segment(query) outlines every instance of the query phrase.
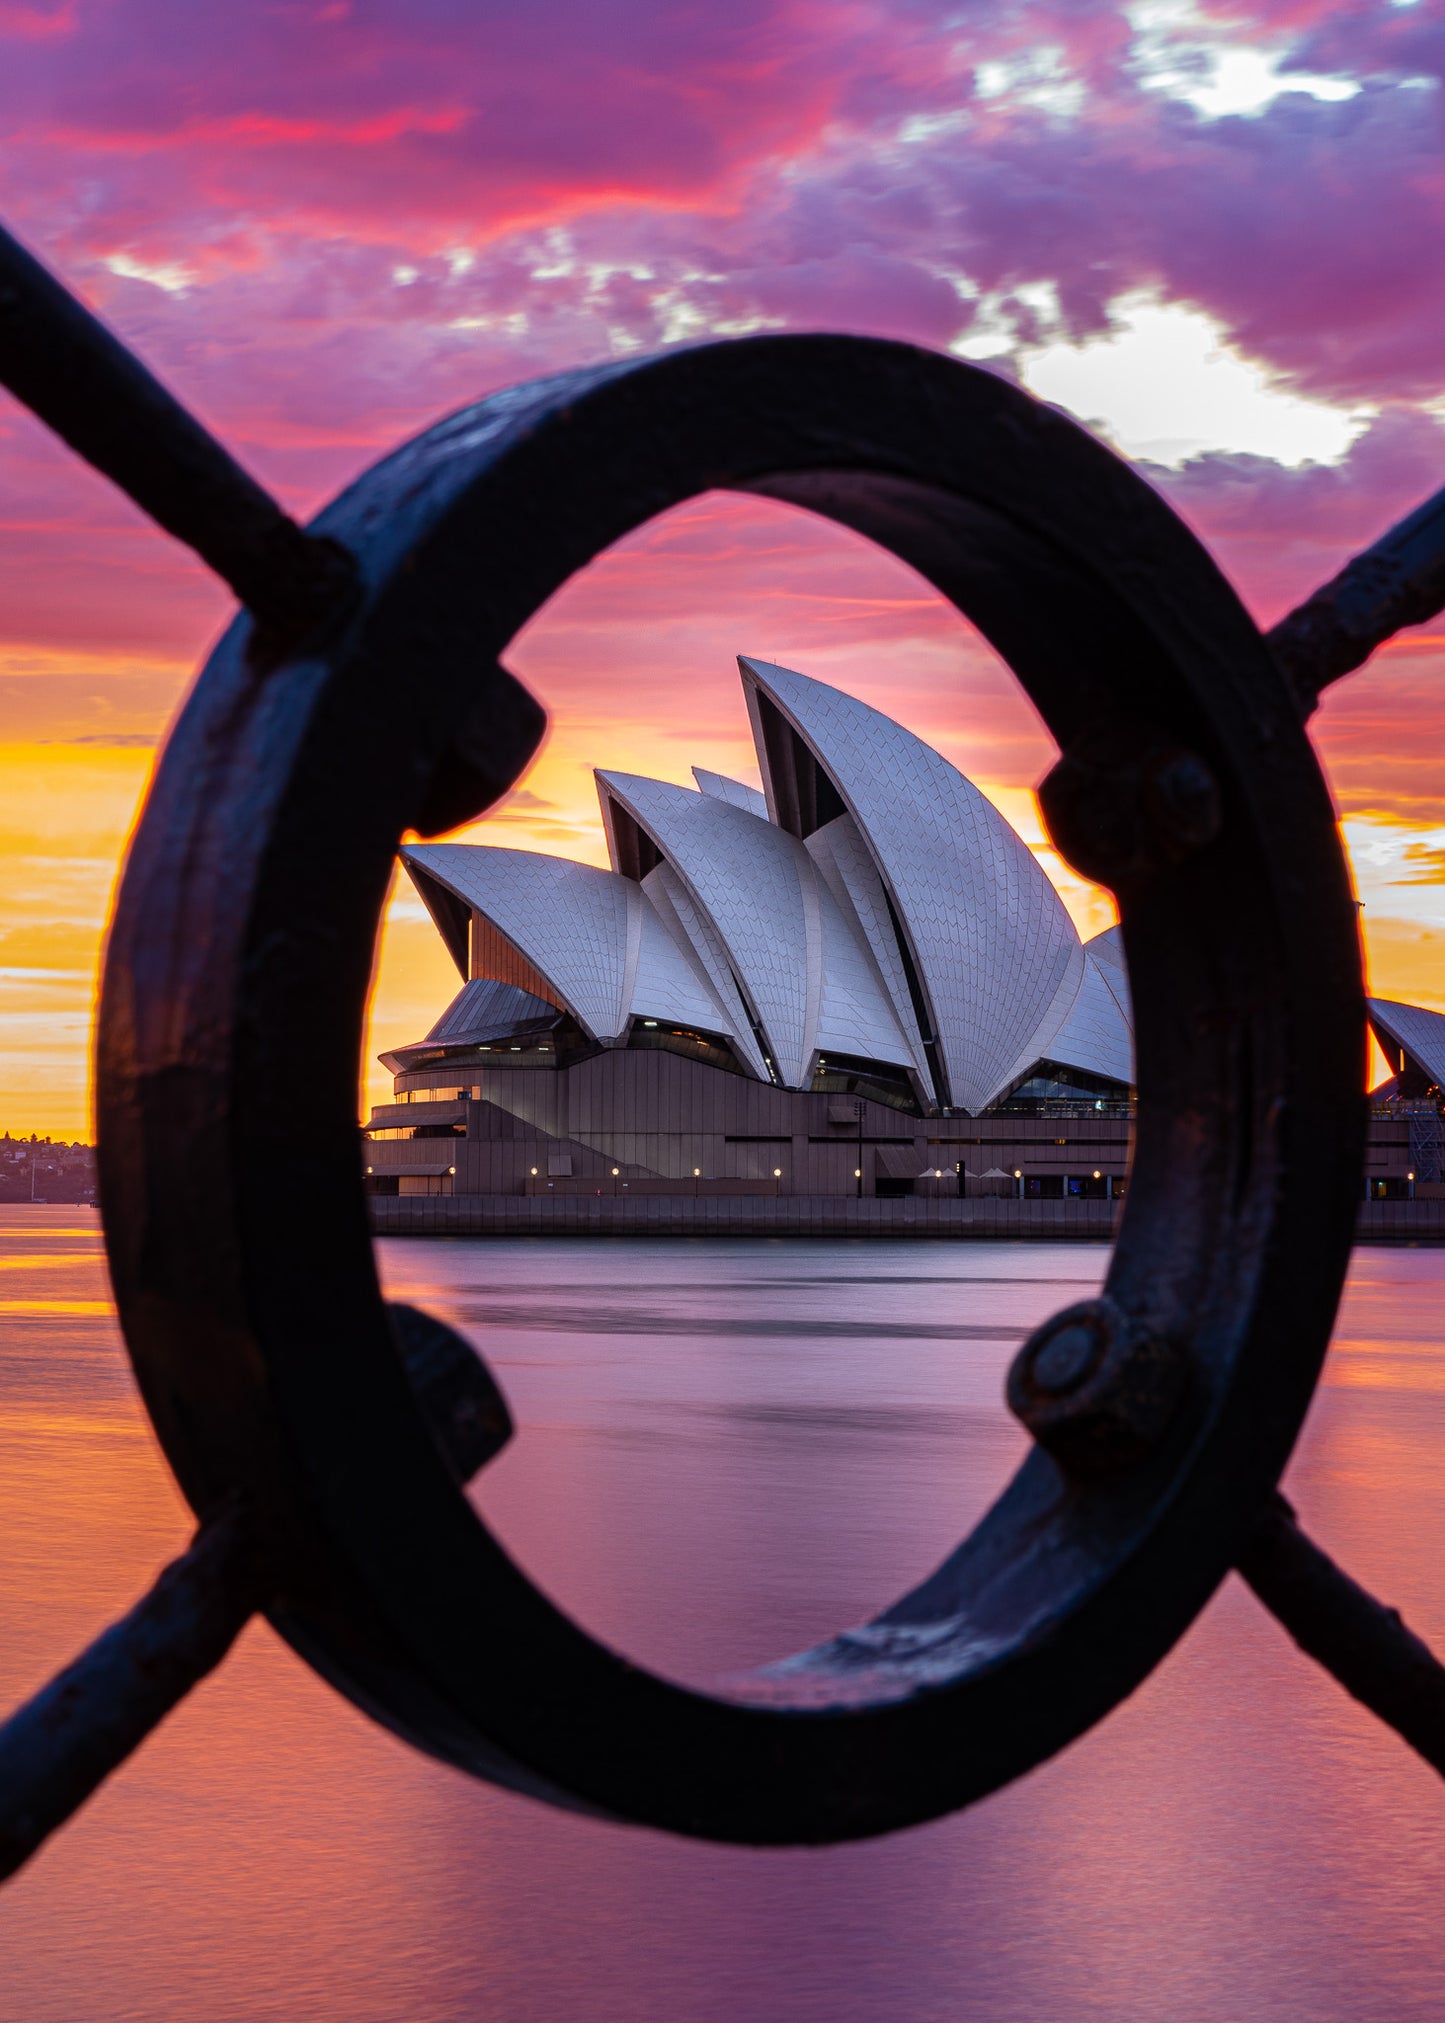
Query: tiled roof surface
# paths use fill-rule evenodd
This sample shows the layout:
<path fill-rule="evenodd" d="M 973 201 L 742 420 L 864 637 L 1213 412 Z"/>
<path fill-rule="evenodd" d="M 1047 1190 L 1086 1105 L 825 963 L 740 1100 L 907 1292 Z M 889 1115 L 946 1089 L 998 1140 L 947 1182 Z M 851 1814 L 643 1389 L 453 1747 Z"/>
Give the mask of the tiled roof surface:
<path fill-rule="evenodd" d="M 1445 1087 L 1445 1015 L 1420 1007 L 1373 998 L 1368 1001 L 1368 1009 L 1372 1019 L 1441 1087 Z"/>
<path fill-rule="evenodd" d="M 731 801 L 638 776 L 599 772 L 599 786 L 621 804 L 652 840 L 714 928 L 766 1036 L 781 1079 L 787 1087 L 805 1087 L 818 1046 L 907 1064 L 907 1048 L 863 948 L 798 840 Z"/>
<path fill-rule="evenodd" d="M 764 1056 L 757 1043 L 748 1011 L 739 993 L 730 955 L 716 928 L 677 873 L 665 862 L 651 870 L 643 881 L 643 891 L 657 915 L 680 945 L 689 946 L 710 990 L 727 1017 L 719 1030 L 731 1035 L 744 1060 L 760 1080 L 770 1080 Z"/>
<path fill-rule="evenodd" d="M 734 1021 L 722 1007 L 694 953 L 680 945 L 644 890 L 640 912 L 640 946 L 629 1010 L 635 1015 L 699 1027 L 725 1036 L 732 1033 Z"/>
<path fill-rule="evenodd" d="M 1095 936 L 1085 945 L 1086 951 L 1099 967 L 1115 998 L 1126 1025 L 1132 1035 L 1132 1003 L 1126 962 L 1120 929 L 1115 925 Z"/>
<path fill-rule="evenodd" d="M 808 836 L 805 846 L 828 887 L 871 956 L 907 1050 L 907 1056 L 925 1089 L 932 1089 L 928 1063 L 912 1007 L 906 975 L 888 913 L 887 899 L 880 876 L 851 816 L 843 814 Z"/>
<path fill-rule="evenodd" d="M 866 940 L 858 930 L 850 909 L 843 908 L 815 867 L 810 865 L 822 921 L 822 953 L 820 1003 L 812 1047 L 824 1055 L 835 1053 L 885 1062 L 905 1068 L 916 1067 L 914 1052 L 886 992 Z M 927 1087 L 926 1063 L 923 1078 Z"/>
<path fill-rule="evenodd" d="M 1074 1003 L 1063 1024 L 1040 1052 L 1059 1063 L 1126 1083 L 1133 1082 L 1133 1037 L 1109 982 L 1108 965 L 1093 957 L 1093 943 L 1086 945 L 1083 973 Z"/>
<path fill-rule="evenodd" d="M 418 865 L 486 918 L 551 982 L 587 1032 L 597 1039 L 615 1037 L 625 1029 L 628 1010 L 622 999 L 628 944 L 628 908 L 637 886 L 615 873 L 562 858 L 491 846 L 432 844 L 404 848 L 403 860 Z"/>
<path fill-rule="evenodd" d="M 931 1073 L 892 913 L 901 920 L 957 1108 L 979 1111 L 1042 1057 L 1126 1082 L 1132 1078 L 1131 1003 L 1117 928 L 1083 946 L 1046 876 L 1007 822 L 955 768 L 909 732 L 859 701 L 784 668 L 743 660 L 744 679 L 775 702 L 847 805 L 804 841 L 768 820 L 763 795 L 727 777 L 695 767 L 699 791 L 624 773 L 597 773 L 610 830 L 623 809 L 663 858 L 638 882 L 617 872 L 520 850 L 460 844 L 409 846 L 402 858 L 484 917 L 530 965 L 529 989 L 548 986 L 595 1039 L 619 1038 L 636 1016 L 723 1033 L 757 1077 L 805 1087 L 820 1052 L 908 1066 L 927 1090 Z M 1388 1005 L 1382 1012 L 1415 1021 L 1400 1041 L 1424 1061 L 1445 1052 L 1445 1018 Z M 472 984 L 447 1017 L 480 1011 L 480 984 Z"/>
<path fill-rule="evenodd" d="M 650 837 L 718 931 L 734 969 L 767 1036 L 773 1057 L 787 1086 L 799 1087 L 807 1012 L 807 926 L 805 905 L 787 838 L 768 823 L 728 803 L 673 784 L 625 774 L 599 772 L 599 784 L 621 803 Z"/>
<path fill-rule="evenodd" d="M 1052 885 L 1020 838 L 971 782 L 915 735 L 857 699 L 787 669 L 745 658 L 741 670 L 781 710 L 824 769 L 851 813 L 903 921 L 933 1018 L 954 1105 L 977 1113 L 1001 1091 L 1022 1055 L 1045 1055 L 1059 998 L 1078 963 L 1079 939 Z M 759 759 L 767 778 L 767 753 L 759 749 Z"/>
<path fill-rule="evenodd" d="M 551 1028 L 562 1018 L 556 1007 L 516 986 L 490 979 L 468 980 L 428 1033 L 426 1039 L 455 1045 L 469 1041 L 485 1041 L 495 1035 L 509 1033 L 525 1025 Z"/>
<path fill-rule="evenodd" d="M 704 795 L 723 800 L 748 812 L 767 819 L 766 799 L 762 792 L 743 783 L 694 765 L 691 770 L 699 791 Z"/>

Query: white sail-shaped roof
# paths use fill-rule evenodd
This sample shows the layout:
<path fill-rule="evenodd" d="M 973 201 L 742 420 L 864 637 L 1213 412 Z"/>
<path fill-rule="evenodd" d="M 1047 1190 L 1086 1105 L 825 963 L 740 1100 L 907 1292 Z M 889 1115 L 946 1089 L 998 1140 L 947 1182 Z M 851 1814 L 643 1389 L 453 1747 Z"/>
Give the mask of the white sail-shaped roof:
<path fill-rule="evenodd" d="M 1434 1083 L 1445 1089 L 1445 1015 L 1424 1008 L 1391 1001 L 1371 998 L 1367 1002 L 1371 1022 L 1409 1056 Z"/>
<path fill-rule="evenodd" d="M 1127 1028 L 1132 1036 L 1132 1001 L 1121 931 L 1117 924 L 1095 936 L 1085 944 L 1086 953 L 1099 967 L 1107 982 Z"/>
<path fill-rule="evenodd" d="M 720 799 L 765 819 L 767 815 L 766 799 L 762 792 L 743 783 L 694 765 L 691 770 L 699 791 L 710 797 Z"/>
<path fill-rule="evenodd" d="M 642 829 L 715 933 L 765 1042 L 766 1056 L 784 1087 L 807 1088 L 820 1050 L 909 1066 L 911 1054 L 865 943 L 856 935 L 798 839 L 729 800 L 638 776 L 599 771 L 597 778 L 611 835 L 616 833 L 615 803 Z"/>
<path fill-rule="evenodd" d="M 490 923 L 551 987 L 557 999 L 594 1039 L 620 1037 L 632 1016 L 648 1016 L 734 1037 L 734 1019 L 719 1003 L 691 949 L 674 935 L 634 881 L 595 867 L 545 855 L 496 847 L 440 844 L 407 847 L 401 853 L 410 870 L 441 885 Z"/>
<path fill-rule="evenodd" d="M 1040 1049 L 1040 1055 L 1067 1066 L 1129 1085 L 1133 1078 L 1132 1035 L 1109 982 L 1107 966 L 1094 958 L 1091 944 L 1084 949 L 1084 967 L 1077 994 L 1065 1020 Z"/>
<path fill-rule="evenodd" d="M 554 1003 L 600 1043 L 623 1042 L 634 1020 L 702 1030 L 728 1040 L 745 1070 L 793 1089 L 810 1088 L 818 1063 L 874 1062 L 905 1070 L 931 1101 L 977 1112 L 1017 1085 L 1041 1059 L 1126 1084 L 1133 1078 L 1128 977 L 1116 928 L 1083 946 L 1042 870 L 1008 824 L 958 771 L 913 735 L 863 703 L 786 669 L 740 660 L 767 793 L 698 767 L 698 790 L 618 772 L 596 774 L 613 869 L 498 846 L 412 845 L 401 854 L 465 977 L 491 978 Z M 1381 1026 L 1393 1015 L 1416 1021 L 1405 1046 L 1422 1062 L 1435 1056 L 1439 1019 L 1409 1007 L 1378 1006 Z"/>
<path fill-rule="evenodd" d="M 750 1012 L 741 995 L 729 953 L 712 921 L 671 867 L 663 861 L 644 877 L 642 888 L 652 908 L 680 946 L 686 946 L 724 1016 L 714 1029 L 731 1037 L 740 1056 L 758 1080 L 771 1080 L 770 1067 Z M 637 1005 L 639 1015 L 647 1012 L 647 1005 Z"/>
<path fill-rule="evenodd" d="M 806 838 L 805 847 L 859 941 L 868 949 L 889 999 L 899 1030 L 905 1036 L 911 1065 L 923 1088 L 931 1089 L 931 1072 L 912 1004 L 901 954 L 889 917 L 887 897 L 875 864 L 851 817 L 844 812 Z"/>
<path fill-rule="evenodd" d="M 846 808 L 868 846 L 905 938 L 936 1045 L 944 1088 L 937 1089 L 939 1101 L 976 1113 L 997 1097 L 1029 1060 L 1048 1054 L 1047 1044 L 1073 1005 L 1083 973 L 1082 947 L 1062 903 L 1027 847 L 981 793 L 954 767 L 910 732 L 857 699 L 772 663 L 740 659 L 771 816 L 779 822 L 787 812 L 806 834 Z M 832 792 L 811 781 L 779 779 L 778 767 L 797 763 L 778 735 L 777 716 L 795 735 Z M 813 823 L 796 811 L 805 806 L 816 811 Z"/>
<path fill-rule="evenodd" d="M 570 860 L 500 847 L 437 844 L 404 847 L 402 861 L 440 883 L 482 916 L 554 987 L 559 999 L 592 1038 L 617 1037 L 626 1026 L 629 911 L 641 901 L 635 885 L 614 873 Z"/>
<path fill-rule="evenodd" d="M 869 945 L 810 863 L 821 921 L 821 969 L 818 1020 L 810 1051 L 825 1057 L 849 1056 L 855 1059 L 880 1061 L 907 1069 L 913 1065 L 923 1087 L 928 1087 L 926 1069 L 917 1069 L 913 1048 L 887 994 Z"/>
<path fill-rule="evenodd" d="M 746 1027 L 737 1032 L 734 1016 L 725 1011 L 690 946 L 670 930 L 644 890 L 642 905 L 637 909 L 640 929 L 636 964 L 628 1001 L 629 1014 L 694 1026 L 728 1037 L 742 1037 Z"/>

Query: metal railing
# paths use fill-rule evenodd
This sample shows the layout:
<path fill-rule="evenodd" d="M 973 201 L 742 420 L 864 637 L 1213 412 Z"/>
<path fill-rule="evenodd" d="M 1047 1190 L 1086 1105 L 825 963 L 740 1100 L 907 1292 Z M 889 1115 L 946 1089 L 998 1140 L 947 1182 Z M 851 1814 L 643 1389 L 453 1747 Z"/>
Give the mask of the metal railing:
<path fill-rule="evenodd" d="M 1145 1678 L 1234 1566 L 1300 1645 L 1445 1772 L 1445 1672 L 1420 1642 L 1303 1536 L 1275 1488 L 1315 1386 L 1337 1308 L 1362 1174 L 1364 1006 L 1353 905 L 1328 800 L 1302 726 L 1321 689 L 1445 601 L 1445 492 L 1432 499 L 1263 638 L 1197 542 L 1142 479 L 1083 431 L 992 374 L 911 347 L 846 337 L 748 338 L 556 376 L 485 399 L 393 452 L 303 531 L 53 278 L 9 240 L 0 241 L 0 379 L 85 458 L 212 567 L 245 606 L 205 667 L 160 763 L 111 921 L 97 1051 L 102 1209 L 118 1311 L 148 1411 L 200 1525 L 195 1543 L 130 1613 L 0 1729 L 0 1869 L 15 1870 L 262 1612 L 334 1685 L 422 1749 L 548 1802 L 724 1841 L 821 1842 L 878 1833 L 967 1805 L 1080 1736 Z M 508 1437 L 507 1408 L 474 1350 L 435 1319 L 382 1301 L 370 1248 L 354 1111 L 354 1070 L 376 921 L 402 832 L 443 833 L 506 791 L 538 743 L 543 716 L 500 659 L 527 618 L 592 556 L 673 503 L 718 486 L 802 505 L 867 534 L 929 578 L 1008 658 L 1061 747 L 1040 799 L 1057 846 L 1118 896 L 1139 1034 L 1141 1097 L 1132 1181 L 1104 1293 L 1040 1327 L 1013 1362 L 1007 1400 L 1035 1441 L 1014 1483 L 944 1565 L 875 1620 L 709 1694 L 684 1691 L 596 1643 L 537 1590 L 485 1528 L 459 1487 Z M 312 1207 L 305 1224 L 267 1209 L 280 1155 Z"/>

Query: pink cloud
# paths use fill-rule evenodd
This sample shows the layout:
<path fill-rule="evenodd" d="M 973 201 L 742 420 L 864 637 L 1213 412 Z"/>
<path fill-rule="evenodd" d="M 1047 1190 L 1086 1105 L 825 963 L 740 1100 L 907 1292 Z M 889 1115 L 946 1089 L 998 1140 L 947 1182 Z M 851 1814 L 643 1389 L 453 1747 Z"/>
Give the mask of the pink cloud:
<path fill-rule="evenodd" d="M 1260 456 L 1216 454 L 1196 457 L 1177 471 L 1151 469 L 1150 475 L 1219 559 L 1261 623 L 1269 626 L 1335 572 L 1347 556 L 1370 543 L 1445 482 L 1445 421 L 1399 406 L 1385 411 L 1355 442 L 1338 464 L 1287 468 Z"/>
<path fill-rule="evenodd" d="M 0 206 L 297 511 L 310 511 L 394 441 L 498 385 L 601 356 L 750 327 L 848 327 L 945 346 L 987 313 L 1026 342 L 1048 333 L 1047 283 L 1068 333 L 1102 330 L 1118 295 L 1141 287 L 1202 308 L 1287 384 L 1385 410 L 1341 466 L 1288 471 L 1259 458 L 1210 457 L 1158 478 L 1268 622 L 1445 476 L 1440 427 L 1422 409 L 1444 392 L 1445 206 L 1441 122 L 1445 29 L 1434 12 L 1348 0 L 1235 0 L 1201 8 L 1207 35 L 1274 50 L 1283 79 L 1321 71 L 1360 83 L 1344 101 L 1287 91 L 1251 117 L 1208 118 L 1152 82 L 1124 8 L 1097 0 L 1020 0 L 963 13 L 907 0 L 739 0 L 723 9 L 563 0 L 503 11 L 443 0 L 199 9 L 176 0 L 80 0 L 64 10 L 0 4 L 7 178 Z M 198 654 L 225 604 L 198 569 L 18 418 L 0 444 L 1 593 L 10 638 Z M 749 534 L 746 567 L 763 570 L 776 619 L 794 609 L 804 646 L 824 638 L 797 599 Z M 884 599 L 863 630 L 869 643 L 922 638 Z M 646 566 L 696 586 L 665 541 Z M 1023 777 L 1025 737 L 1007 729 L 1009 777 Z M 613 665 L 596 627 L 586 650 Z"/>
<path fill-rule="evenodd" d="M 1287 92 L 1254 117 L 1210 120 L 1150 83 L 1122 7 L 1037 0 L 953 17 L 934 7 L 846 0 L 744 0 L 726 9 L 681 10 L 652 2 L 608 9 L 568 0 L 502 14 L 450 4 L 198 11 L 169 0 L 85 11 L 67 41 L 17 45 L 6 135 L 15 215 L 121 316 L 136 297 L 96 263 L 117 254 L 190 272 L 198 298 L 181 319 L 214 344 L 241 315 L 260 325 L 409 326 L 411 367 L 444 359 L 459 321 L 525 319 L 521 342 L 491 348 L 540 365 L 752 321 L 868 328 L 945 344 L 971 323 L 970 290 L 994 294 L 1025 336 L 1039 315 L 1016 291 L 1049 282 L 1071 334 L 1104 328 L 1112 298 L 1141 286 L 1208 309 L 1246 350 L 1301 387 L 1333 399 L 1427 398 L 1437 392 L 1445 268 L 1429 255 L 1445 228 L 1439 87 L 1445 32 L 1421 10 L 1263 0 L 1229 13 L 1233 41 L 1268 40 L 1283 65 L 1344 72 L 1363 87 L 1344 103 Z M 1065 113 L 1039 92 L 1043 72 L 1077 96 Z M 446 260 L 464 247 L 476 263 L 461 275 Z"/>
<path fill-rule="evenodd" d="M 13 39 L 22 42 L 47 42 L 68 37 L 75 31 L 77 11 L 76 0 L 62 0 L 62 4 L 50 7 L 24 4 L 24 0 L 5 0 L 0 6 L 0 40 Z"/>

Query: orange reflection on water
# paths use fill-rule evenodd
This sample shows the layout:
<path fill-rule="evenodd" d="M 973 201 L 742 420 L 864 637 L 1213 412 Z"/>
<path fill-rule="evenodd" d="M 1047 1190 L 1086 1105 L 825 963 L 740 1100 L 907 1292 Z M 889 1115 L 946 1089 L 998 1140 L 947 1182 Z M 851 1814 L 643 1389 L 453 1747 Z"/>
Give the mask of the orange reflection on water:
<path fill-rule="evenodd" d="M 1153 1679 L 1078 1746 L 964 1816 L 865 1847 L 762 1852 L 705 1847 L 556 1813 L 442 1770 L 369 1724 L 259 1626 L 5 1895 L 0 1929 L 2 2023 L 293 2023 L 524 2023 L 564 2016 L 582 2023 L 955 2023 L 1084 2023 L 1390 2023 L 1445 2014 L 1439 1887 L 1445 1876 L 1445 1813 L 1436 1779 L 1302 1657 L 1238 1584 L 1231 1581 Z M 518 1417 L 518 1439 L 479 1482 L 478 1498 L 516 1553 L 595 1629 L 688 1675 L 789 1648 L 860 1614 L 925 1569 L 1014 1464 L 1021 1443 L 997 1395 L 1017 1329 L 1097 1278 L 1105 1253 L 1057 1245 L 543 1246 L 391 1245 L 384 1261 L 393 1293 L 421 1298 L 486 1340 Z M 0 1333 L 0 1690 L 18 1699 L 131 1600 L 190 1529 L 131 1392 L 112 1327 L 80 1309 L 104 1293 L 95 1254 L 13 1275 L 36 1309 Z M 1445 1252 L 1358 1259 L 1342 1335 L 1287 1486 L 1320 1541 L 1445 1648 L 1445 1423 L 1434 1336 L 1445 1280 Z M 0 1217 L 0 1255 L 41 1254 L 44 1211 Z"/>
<path fill-rule="evenodd" d="M 15 1318 L 42 1318 L 48 1315 L 76 1315 L 111 1316 L 114 1310 L 110 1300 L 46 1299 L 0 1299 L 0 1316 Z"/>

